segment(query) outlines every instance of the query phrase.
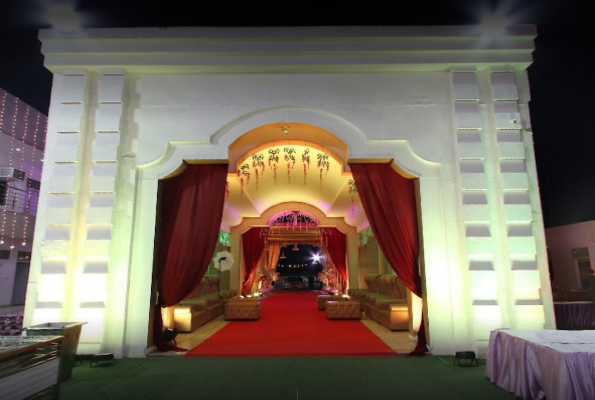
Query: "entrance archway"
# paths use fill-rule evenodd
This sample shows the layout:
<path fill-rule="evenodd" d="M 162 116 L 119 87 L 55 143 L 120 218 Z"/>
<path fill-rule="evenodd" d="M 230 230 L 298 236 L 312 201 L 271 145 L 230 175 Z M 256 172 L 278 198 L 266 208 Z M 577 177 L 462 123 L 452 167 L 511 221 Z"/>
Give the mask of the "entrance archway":
<path fill-rule="evenodd" d="M 131 291 L 141 299 L 139 294 L 143 292 L 148 295 L 146 287 L 150 287 L 150 277 L 145 273 L 140 273 L 140 264 L 146 265 L 148 261 L 153 261 L 147 248 L 152 248 L 154 234 L 150 228 L 155 222 L 154 212 L 156 203 L 155 195 L 158 179 L 172 173 L 183 161 L 196 162 L 219 162 L 225 160 L 221 155 L 223 145 L 229 141 L 230 136 L 220 134 L 212 138 L 218 140 L 220 144 L 204 145 L 193 143 L 170 143 L 166 154 L 159 160 L 147 167 L 139 170 L 138 198 L 142 199 L 137 206 L 137 212 L 147 218 L 138 218 L 135 230 L 145 229 L 143 233 L 139 233 L 139 238 L 134 245 L 132 266 L 133 272 L 138 271 L 138 278 L 131 281 Z M 389 146 L 380 146 L 363 142 L 361 134 L 351 126 L 346 137 L 351 138 L 354 143 L 343 143 L 338 137 L 319 126 L 314 126 L 318 132 L 325 132 L 326 137 L 333 138 L 329 146 L 335 154 L 342 153 L 342 159 L 365 158 L 361 155 L 367 155 L 366 159 L 387 160 L 399 156 L 407 162 L 403 165 L 399 165 L 405 172 L 422 171 L 431 177 L 437 173 L 436 166 L 422 160 L 413 153 L 405 142 L 394 142 Z M 235 154 L 244 154 L 251 150 L 255 145 L 246 139 L 258 137 L 258 136 L 245 134 L 238 142 L 244 150 L 240 152 L 229 148 L 229 161 L 237 161 L 240 157 Z M 262 125 L 268 129 L 276 125 L 281 129 L 273 135 L 283 135 L 282 126 L 292 126 L 287 122 L 276 122 Z M 139 328 L 130 326 L 131 335 L 141 335 Z M 226 132 L 230 135 L 238 128 L 236 124 Z M 230 173 L 236 173 L 234 163 L 230 162 Z M 258 145 L 263 146 L 263 137 L 260 135 Z M 348 125 L 341 121 L 338 125 L 344 128 Z M 333 123 L 337 123 L 336 119 L 332 118 L 327 121 Z M 291 138 L 283 140 L 302 140 L 303 138 Z M 227 230 L 235 225 L 228 222 Z M 226 210 L 226 215 L 235 215 Z M 257 119 L 262 117 L 262 113 L 258 113 Z M 319 119 L 320 114 L 313 112 Z M 221 225 L 225 228 L 226 220 Z M 343 205 L 351 207 L 351 203 Z M 145 288 L 140 287 L 145 282 Z"/>
<path fill-rule="evenodd" d="M 296 202 L 288 202 L 276 204 L 266 210 L 259 217 L 248 217 L 244 218 L 241 224 L 232 228 L 231 231 L 232 252 L 234 253 L 234 259 L 242 259 L 240 252 L 240 241 L 241 235 L 253 227 L 269 227 L 269 222 L 274 216 L 287 210 L 296 210 L 313 215 L 316 219 L 319 227 L 324 229 L 335 228 L 346 236 L 347 244 L 347 265 L 349 269 L 345 272 L 350 282 L 346 282 L 346 287 L 359 287 L 363 282 L 363 278 L 359 274 L 357 266 L 358 254 L 358 245 L 359 241 L 357 231 L 355 227 L 348 225 L 343 217 L 330 217 L 323 213 L 320 209 L 308 204 Z M 232 274 L 230 280 L 238 283 L 242 281 L 243 277 L 240 273 L 242 269 L 240 264 L 235 271 L 238 275 Z M 299 225 L 297 235 L 299 236 Z M 290 238 L 289 234 L 286 238 Z"/>

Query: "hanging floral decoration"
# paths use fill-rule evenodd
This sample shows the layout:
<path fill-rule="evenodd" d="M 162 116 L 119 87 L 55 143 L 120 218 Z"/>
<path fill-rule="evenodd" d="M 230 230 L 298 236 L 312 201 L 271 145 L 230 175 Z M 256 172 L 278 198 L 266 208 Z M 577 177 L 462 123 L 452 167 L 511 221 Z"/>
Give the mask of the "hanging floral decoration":
<path fill-rule="evenodd" d="M 229 181 L 226 181 L 225 192 L 225 198 L 229 198 L 230 194 L 230 186 Z"/>
<path fill-rule="evenodd" d="M 252 155 L 252 167 L 254 168 L 255 180 L 255 187 L 258 191 L 259 175 L 264 173 L 265 168 L 264 157 L 262 154 L 257 153 L 257 154 Z"/>
<path fill-rule="evenodd" d="M 348 182 L 349 192 L 351 199 L 351 211 L 353 215 L 355 208 L 355 197 L 358 192 L 353 179 L 349 179 Z"/>
<path fill-rule="evenodd" d="M 288 184 L 292 183 L 291 182 L 291 173 L 295 165 L 296 160 L 295 156 L 296 150 L 292 147 L 285 147 L 284 150 L 284 158 L 286 162 L 287 160 L 287 172 Z"/>
<path fill-rule="evenodd" d="M 329 155 L 325 153 L 319 153 L 317 156 L 317 166 L 319 169 L 320 184 L 322 188 L 323 171 L 326 174 L 329 170 L 330 166 L 329 157 Z"/>
<path fill-rule="evenodd" d="M 305 148 L 301 157 L 303 165 L 303 173 L 304 185 L 308 184 L 307 183 L 307 176 L 308 170 L 310 166 L 311 161 L 309 153 L 310 148 Z"/>
<path fill-rule="evenodd" d="M 246 163 L 241 166 L 239 171 L 237 172 L 240 176 L 241 196 L 242 198 L 244 190 L 244 186 L 245 184 L 249 184 L 250 180 L 250 174 L 251 176 L 249 169 L 250 167 L 248 163 Z M 244 177 L 246 177 L 246 180 L 244 180 Z"/>
<path fill-rule="evenodd" d="M 250 172 L 250 167 L 248 163 L 244 163 L 240 168 L 240 174 L 245 177 L 246 177 L 246 184 L 249 184 L 250 182 L 251 173 Z"/>
<path fill-rule="evenodd" d="M 303 173 L 303 184 L 307 186 L 308 173 L 315 156 L 317 168 L 319 169 L 319 176 L 321 189 L 324 175 L 328 174 L 331 165 L 329 154 L 316 150 L 312 153 L 312 148 L 297 146 L 288 146 L 284 147 L 272 147 L 267 149 L 268 156 L 261 151 L 251 155 L 251 159 L 246 159 L 244 163 L 239 168 L 237 172 L 239 176 L 242 195 L 246 185 L 250 185 L 250 179 L 254 176 L 256 190 L 258 190 L 260 182 L 266 168 L 266 163 L 273 172 L 273 181 L 276 186 L 280 160 L 282 152 L 287 168 L 287 183 L 291 184 L 292 175 L 298 158 L 301 158 Z"/>
<path fill-rule="evenodd" d="M 268 150 L 269 155 L 268 162 L 269 167 L 271 167 L 273 171 L 273 175 L 275 186 L 277 183 L 277 173 L 279 158 L 280 149 L 278 148 L 272 148 Z"/>

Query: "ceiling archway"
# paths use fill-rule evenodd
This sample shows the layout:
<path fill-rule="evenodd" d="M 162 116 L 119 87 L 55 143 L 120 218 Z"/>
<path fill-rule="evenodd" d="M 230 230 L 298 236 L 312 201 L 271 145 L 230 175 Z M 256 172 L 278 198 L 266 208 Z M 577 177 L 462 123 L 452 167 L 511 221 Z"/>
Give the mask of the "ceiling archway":
<path fill-rule="evenodd" d="M 317 126 L 301 123 L 280 122 L 261 126 L 241 136 L 229 146 L 230 171 L 228 175 L 228 187 L 223 224 L 232 227 L 240 225 L 245 218 L 256 218 L 275 205 L 291 202 L 296 202 L 312 206 L 321 211 L 325 216 L 343 219 L 347 225 L 361 229 L 367 227 L 367 221 L 358 198 L 347 163 L 348 155 L 348 146 L 335 135 Z"/>

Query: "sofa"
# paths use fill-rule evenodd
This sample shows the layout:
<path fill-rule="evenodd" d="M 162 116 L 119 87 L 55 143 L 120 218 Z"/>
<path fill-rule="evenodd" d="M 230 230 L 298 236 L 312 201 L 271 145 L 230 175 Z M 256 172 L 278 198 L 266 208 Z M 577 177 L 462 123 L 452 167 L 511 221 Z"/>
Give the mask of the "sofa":
<path fill-rule="evenodd" d="M 365 288 L 352 288 L 348 289 L 348 295 L 352 298 L 357 300 L 362 301 L 367 293 L 377 293 L 378 291 L 377 283 L 376 281 L 379 274 L 369 274 L 364 276 Z"/>
<path fill-rule="evenodd" d="M 174 306 L 174 326 L 179 332 L 186 333 L 191 332 L 222 314 L 223 309 L 222 302 L 237 295 L 237 291 L 233 290 L 221 290 L 219 287 L 219 276 L 205 275 L 191 293 L 186 296 L 178 305 Z"/>
<path fill-rule="evenodd" d="M 361 307 L 361 303 L 356 300 L 331 300 L 326 302 L 326 306 L 325 308 L 327 319 L 333 320 L 340 319 L 361 319 L 362 315 Z"/>
<path fill-rule="evenodd" d="M 374 274 L 365 276 L 364 280 L 367 286 L 365 289 L 350 289 L 348 293 L 352 299 L 360 301 L 363 310 L 366 316 L 393 331 L 400 330 L 409 330 L 410 320 L 410 303 L 408 298 L 409 294 L 407 289 L 402 281 L 398 276 L 390 274 Z"/>

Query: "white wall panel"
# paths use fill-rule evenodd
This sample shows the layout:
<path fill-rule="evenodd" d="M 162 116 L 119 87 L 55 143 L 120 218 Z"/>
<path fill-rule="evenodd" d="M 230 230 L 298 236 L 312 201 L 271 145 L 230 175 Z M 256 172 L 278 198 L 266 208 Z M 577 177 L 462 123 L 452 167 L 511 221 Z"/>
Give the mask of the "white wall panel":
<path fill-rule="evenodd" d="M 101 225 L 106 225 L 111 224 L 112 220 L 113 209 L 109 208 L 91 207 L 88 211 L 86 219 L 86 223 L 92 225 L 100 224 Z"/>
<path fill-rule="evenodd" d="M 84 109 L 84 104 L 62 104 L 59 109 L 60 119 L 59 117 L 57 128 L 57 132 L 71 133 L 78 132 L 82 132 L 82 121 Z"/>
<path fill-rule="evenodd" d="M 498 72 L 496 73 L 492 73 L 490 76 L 492 86 L 493 98 L 496 100 L 517 100 L 519 97 L 518 89 L 516 84 L 514 72 Z"/>
<path fill-rule="evenodd" d="M 120 121 L 122 113 L 122 104 L 120 103 L 110 104 L 112 103 L 105 104 L 103 103 L 98 105 L 97 118 L 95 130 L 98 132 L 120 132 Z"/>

